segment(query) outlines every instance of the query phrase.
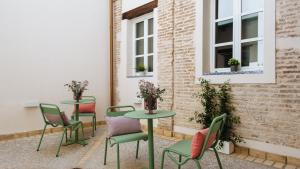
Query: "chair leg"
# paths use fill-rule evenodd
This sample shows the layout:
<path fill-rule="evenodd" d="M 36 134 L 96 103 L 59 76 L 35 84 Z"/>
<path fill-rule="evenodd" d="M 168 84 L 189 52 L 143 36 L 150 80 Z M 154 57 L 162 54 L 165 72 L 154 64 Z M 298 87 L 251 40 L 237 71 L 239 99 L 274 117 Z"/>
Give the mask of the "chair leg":
<path fill-rule="evenodd" d="M 84 139 L 84 132 L 83 127 L 83 123 L 82 122 L 80 123 L 81 127 L 82 136 Z"/>
<path fill-rule="evenodd" d="M 119 149 L 119 144 L 117 144 L 117 169 L 120 169 L 120 155 L 119 152 L 120 154 Z"/>
<path fill-rule="evenodd" d="M 164 161 L 166 150 L 163 150 L 163 152 L 161 160 L 161 169 L 165 168 L 164 167 Z"/>
<path fill-rule="evenodd" d="M 57 158 L 59 155 L 60 150 L 64 137 L 64 136 L 66 133 L 66 128 L 64 128 L 64 131 L 59 145 L 56 156 Z"/>
<path fill-rule="evenodd" d="M 68 139 L 68 129 L 66 128 L 65 141 L 67 145 Z"/>
<path fill-rule="evenodd" d="M 222 165 L 218 154 L 216 149 L 214 147 L 213 149 L 214 151 L 218 162 L 219 168 L 222 169 Z"/>
<path fill-rule="evenodd" d="M 136 159 L 138 159 L 139 147 L 139 139 L 137 142 L 136 155 Z"/>
<path fill-rule="evenodd" d="M 95 117 L 93 115 L 92 126 L 92 137 L 96 136 L 95 135 Z"/>
<path fill-rule="evenodd" d="M 97 124 L 96 115 L 95 113 L 94 118 L 94 130 L 96 131 Z"/>
<path fill-rule="evenodd" d="M 45 124 L 44 129 L 41 136 L 37 150 L 38 151 L 39 151 L 42 140 L 44 136 L 45 131 L 47 126 L 47 124 Z"/>
<path fill-rule="evenodd" d="M 106 165 L 107 153 L 108 139 L 107 137 L 105 143 L 105 148 L 104 161 L 104 165 Z"/>
<path fill-rule="evenodd" d="M 201 169 L 201 166 L 199 161 L 195 159 L 196 160 L 194 160 L 198 169 Z"/>
<path fill-rule="evenodd" d="M 182 159 L 182 155 L 179 155 L 179 163 L 181 163 Z M 181 169 L 181 165 L 178 165 L 178 169 Z"/>

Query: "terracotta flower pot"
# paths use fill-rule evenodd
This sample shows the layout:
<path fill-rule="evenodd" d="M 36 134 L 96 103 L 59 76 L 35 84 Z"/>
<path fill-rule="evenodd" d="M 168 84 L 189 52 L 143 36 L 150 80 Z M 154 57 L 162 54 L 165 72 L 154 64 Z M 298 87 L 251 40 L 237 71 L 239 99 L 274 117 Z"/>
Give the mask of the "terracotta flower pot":
<path fill-rule="evenodd" d="M 149 111 L 147 112 L 150 114 L 154 114 L 153 110 L 156 110 L 157 108 L 157 99 L 155 98 L 150 98 L 152 97 L 145 99 L 144 100 L 144 109 Z"/>
<path fill-rule="evenodd" d="M 78 92 L 80 93 L 74 93 L 73 98 L 73 99 L 77 101 L 81 100 L 82 96 L 82 92 Z"/>

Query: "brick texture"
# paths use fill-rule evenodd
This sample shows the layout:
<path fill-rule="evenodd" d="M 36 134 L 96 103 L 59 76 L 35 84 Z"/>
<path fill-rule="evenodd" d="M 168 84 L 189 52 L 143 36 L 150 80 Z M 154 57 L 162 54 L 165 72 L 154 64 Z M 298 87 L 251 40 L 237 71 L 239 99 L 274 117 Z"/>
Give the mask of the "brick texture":
<path fill-rule="evenodd" d="M 245 138 L 253 140 L 292 147 L 300 149 L 300 132 L 294 132 L 299 130 L 300 126 L 300 46 L 297 48 L 288 48 L 277 46 L 276 53 L 276 84 L 232 84 L 233 101 L 236 108 L 235 114 L 241 117 L 241 124 L 235 131 Z M 178 114 L 174 117 L 174 125 L 192 128 L 199 128 L 202 126 L 189 121 L 188 118 L 192 116 L 195 111 L 202 111 L 201 103 L 191 96 L 200 89 L 199 85 L 195 84 L 195 53 L 194 38 L 196 10 L 195 7 L 196 0 L 159 0 L 158 3 L 158 66 L 158 81 L 161 87 L 166 89 L 163 102 L 159 104 L 160 108 L 174 111 Z M 300 38 L 300 0 L 276 0 L 276 38 Z M 121 0 L 116 0 L 114 3 L 114 57 L 115 69 L 117 69 L 120 58 L 120 43 L 115 41 L 117 32 L 120 32 L 121 14 Z M 160 128 L 172 129 L 172 119 L 164 119 L 159 122 Z M 118 82 L 114 73 L 114 78 L 115 84 L 114 89 L 117 89 Z M 118 101 L 118 91 L 115 91 L 116 104 Z"/>

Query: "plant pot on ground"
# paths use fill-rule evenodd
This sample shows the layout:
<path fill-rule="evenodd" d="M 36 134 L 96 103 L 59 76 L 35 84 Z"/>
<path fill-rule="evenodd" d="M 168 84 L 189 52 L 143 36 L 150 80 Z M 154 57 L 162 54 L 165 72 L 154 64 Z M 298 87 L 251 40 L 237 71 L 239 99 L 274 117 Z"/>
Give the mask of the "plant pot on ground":
<path fill-rule="evenodd" d="M 231 72 L 235 72 L 238 71 L 239 61 L 233 58 L 231 58 L 228 62 L 229 67 L 230 65 L 231 71 Z"/>
<path fill-rule="evenodd" d="M 232 104 L 231 85 L 227 82 L 221 84 L 216 90 L 215 86 L 211 85 L 209 81 L 202 79 L 201 82 L 201 91 L 195 94 L 195 97 L 200 99 L 203 107 L 203 112 L 196 111 L 194 115 L 190 120 L 194 120 L 198 123 L 201 123 L 203 126 L 203 128 L 209 128 L 214 118 L 223 114 L 227 114 L 227 118 L 223 128 L 217 148 L 219 152 L 225 153 L 232 153 L 233 149 L 231 143 L 235 144 L 241 142 L 242 142 L 242 138 L 234 132 L 234 127 L 238 127 L 238 124 L 240 124 L 240 118 L 232 113 L 236 110 Z"/>

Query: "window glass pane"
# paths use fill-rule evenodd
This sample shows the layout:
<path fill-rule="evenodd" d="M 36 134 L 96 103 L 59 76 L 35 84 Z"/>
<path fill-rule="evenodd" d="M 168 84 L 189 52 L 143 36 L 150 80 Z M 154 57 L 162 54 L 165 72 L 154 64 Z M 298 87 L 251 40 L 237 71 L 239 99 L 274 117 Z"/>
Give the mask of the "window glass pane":
<path fill-rule="evenodd" d="M 216 19 L 221 19 L 227 17 L 229 17 L 233 15 L 233 0 L 216 0 Z"/>
<path fill-rule="evenodd" d="M 233 38 L 233 20 L 231 19 L 229 20 L 218 22 L 216 24 L 216 39 L 215 37 L 216 44 L 221 43 L 228 42 L 232 42 Z"/>
<path fill-rule="evenodd" d="M 149 55 L 151 56 L 148 56 L 148 72 L 153 72 L 153 55 Z"/>
<path fill-rule="evenodd" d="M 246 39 L 259 37 L 258 36 L 258 13 L 254 13 L 256 14 L 253 14 L 242 16 L 242 29 L 241 33 L 242 39 Z"/>
<path fill-rule="evenodd" d="M 151 38 L 148 38 L 148 53 L 153 53 L 153 37 L 149 37 Z"/>
<path fill-rule="evenodd" d="M 263 9 L 264 7 L 264 0 L 242 0 L 242 13 L 247 12 L 255 11 L 256 10 Z"/>
<path fill-rule="evenodd" d="M 242 63 L 241 61 L 242 66 L 255 66 L 250 64 L 253 63 L 257 63 L 258 61 L 258 49 L 257 40 L 256 42 L 252 42 L 244 43 L 242 45 L 242 49 L 241 53 L 242 57 L 241 56 L 242 61 Z"/>
<path fill-rule="evenodd" d="M 144 65 L 144 57 L 137 57 L 136 60 L 136 68 L 137 68 L 142 65 L 143 67 Z M 138 69 L 135 70 L 138 72 Z"/>
<path fill-rule="evenodd" d="M 228 62 L 230 58 L 231 60 L 232 56 L 232 45 L 230 45 L 228 46 L 216 47 L 215 52 L 215 68 L 225 68 L 229 67 Z"/>
<path fill-rule="evenodd" d="M 144 35 L 144 22 L 140 22 L 136 24 L 136 38 L 143 37 Z"/>
<path fill-rule="evenodd" d="M 144 54 L 144 39 L 140 39 L 142 40 L 136 40 L 136 55 L 140 55 Z"/>
<path fill-rule="evenodd" d="M 153 33 L 153 18 L 152 18 L 148 20 L 148 35 L 152 35 Z"/>

